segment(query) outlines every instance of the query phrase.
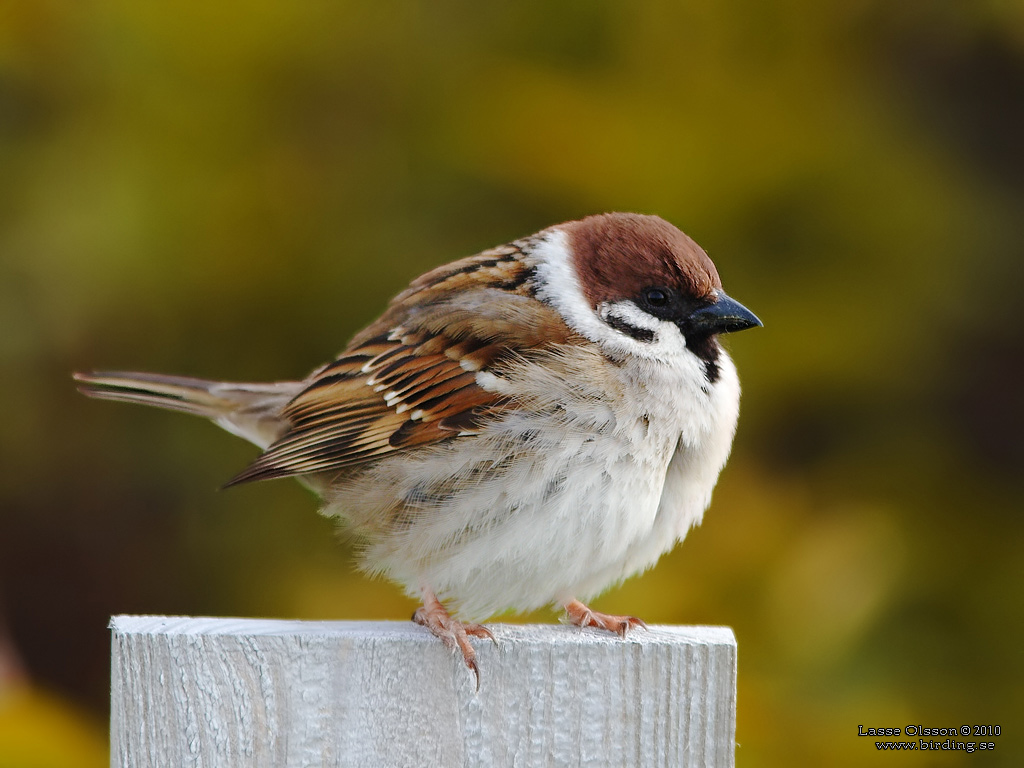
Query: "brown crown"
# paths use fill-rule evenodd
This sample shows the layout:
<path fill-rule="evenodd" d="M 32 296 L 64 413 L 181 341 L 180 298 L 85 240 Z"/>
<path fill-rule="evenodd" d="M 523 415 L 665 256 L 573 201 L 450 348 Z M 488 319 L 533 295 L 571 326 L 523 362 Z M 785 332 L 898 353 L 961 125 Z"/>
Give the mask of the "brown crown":
<path fill-rule="evenodd" d="M 672 224 L 657 216 L 626 213 L 610 213 L 591 216 L 564 225 L 584 294 L 594 308 L 602 302 L 634 298 L 646 287 L 671 287 L 686 296 L 701 300 L 713 300 L 714 292 L 721 289 L 721 283 L 716 267 L 702 248 Z"/>

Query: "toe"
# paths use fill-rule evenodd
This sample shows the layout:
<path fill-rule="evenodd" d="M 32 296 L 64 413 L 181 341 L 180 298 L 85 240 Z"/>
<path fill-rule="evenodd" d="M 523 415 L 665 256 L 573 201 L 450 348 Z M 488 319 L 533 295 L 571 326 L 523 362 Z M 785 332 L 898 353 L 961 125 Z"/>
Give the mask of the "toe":
<path fill-rule="evenodd" d="M 613 632 L 624 638 L 631 629 L 635 627 L 647 629 L 647 625 L 639 618 L 631 616 L 610 615 L 594 611 L 577 600 L 572 600 L 564 605 L 569 622 L 580 627 L 593 627 Z"/>
<path fill-rule="evenodd" d="M 464 624 L 463 626 L 466 633 L 471 636 L 489 639 L 497 646 L 497 641 L 492 632 L 484 626 L 479 624 Z"/>
<path fill-rule="evenodd" d="M 451 616 L 433 593 L 424 590 L 424 605 L 414 612 L 413 621 L 424 626 L 451 650 L 460 652 L 466 666 L 474 675 L 477 691 L 480 685 L 480 675 L 475 652 L 469 638 L 474 637 L 486 638 L 497 644 L 493 634 L 483 625 L 471 623 L 463 624 Z"/>

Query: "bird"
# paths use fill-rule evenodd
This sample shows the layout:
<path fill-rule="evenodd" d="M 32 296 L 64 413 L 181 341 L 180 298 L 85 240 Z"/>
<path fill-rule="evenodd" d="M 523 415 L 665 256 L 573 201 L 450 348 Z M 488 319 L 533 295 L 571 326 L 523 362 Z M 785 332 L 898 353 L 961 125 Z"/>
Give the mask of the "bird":
<path fill-rule="evenodd" d="M 413 616 L 481 678 L 471 637 L 495 639 L 481 622 L 502 611 L 525 612 L 549 606 L 564 609 L 566 623 L 625 634 L 646 624 L 638 617 L 600 613 L 586 604 L 606 589 L 652 566 L 700 523 L 731 450 L 739 413 L 740 389 L 737 371 L 719 336 L 763 325 L 756 315 L 724 292 L 718 271 L 707 253 L 678 227 L 655 215 L 605 212 L 570 221 L 425 272 L 394 298 L 379 318 L 354 336 L 338 357 L 302 379 L 267 383 L 236 383 L 136 372 L 75 373 L 79 389 L 91 397 L 151 405 L 201 416 L 262 448 L 262 453 L 226 485 L 294 476 L 322 497 L 322 514 L 336 519 L 361 542 L 356 556 L 361 571 L 391 579 L 422 604 Z"/>

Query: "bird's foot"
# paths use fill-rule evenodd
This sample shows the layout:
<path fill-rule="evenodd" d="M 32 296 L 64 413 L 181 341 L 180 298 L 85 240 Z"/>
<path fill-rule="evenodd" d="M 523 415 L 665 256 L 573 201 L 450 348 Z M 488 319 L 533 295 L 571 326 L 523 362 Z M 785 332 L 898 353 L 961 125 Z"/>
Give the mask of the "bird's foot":
<path fill-rule="evenodd" d="M 412 617 L 413 621 L 425 627 L 451 650 L 461 652 L 466 665 L 474 675 L 477 689 L 479 691 L 480 681 L 479 669 L 476 658 L 476 653 L 469 640 L 469 636 L 486 638 L 496 643 L 494 636 L 487 628 L 479 624 L 461 622 L 453 618 L 432 592 L 423 590 L 424 605 L 416 610 Z"/>
<path fill-rule="evenodd" d="M 595 627 L 617 633 L 620 637 L 625 638 L 628 631 L 636 627 L 647 629 L 647 624 L 637 617 L 606 614 L 594 611 L 584 604 L 577 600 L 572 600 L 564 605 L 568 619 L 568 623 L 582 627 Z"/>

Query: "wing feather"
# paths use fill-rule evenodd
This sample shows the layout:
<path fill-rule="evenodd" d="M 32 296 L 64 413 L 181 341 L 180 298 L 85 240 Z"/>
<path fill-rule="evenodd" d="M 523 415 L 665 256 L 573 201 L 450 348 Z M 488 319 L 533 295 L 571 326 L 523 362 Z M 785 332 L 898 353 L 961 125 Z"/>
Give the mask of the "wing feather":
<path fill-rule="evenodd" d="M 357 336 L 337 359 L 315 371 L 281 413 L 289 426 L 262 455 L 228 485 L 267 478 L 342 471 L 401 451 L 457 439 L 470 439 L 491 419 L 516 405 L 515 401 L 479 386 L 478 372 L 507 368 L 522 352 L 556 344 L 577 343 L 555 311 L 532 296 L 532 268 L 512 244 L 449 264 L 420 277 L 396 298 L 378 321 Z"/>

